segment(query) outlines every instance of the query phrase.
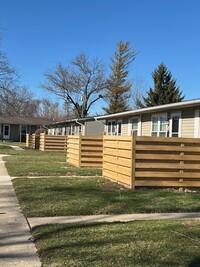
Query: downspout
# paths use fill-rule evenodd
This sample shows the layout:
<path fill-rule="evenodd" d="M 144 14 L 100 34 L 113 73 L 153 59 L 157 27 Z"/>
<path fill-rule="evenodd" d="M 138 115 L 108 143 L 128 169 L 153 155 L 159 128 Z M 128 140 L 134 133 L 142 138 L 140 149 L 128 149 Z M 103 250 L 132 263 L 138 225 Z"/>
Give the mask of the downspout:
<path fill-rule="evenodd" d="M 83 133 L 81 134 L 85 135 L 85 129 L 84 124 L 83 124 L 77 121 L 79 120 L 77 118 L 75 121 L 78 125 L 83 126 Z"/>

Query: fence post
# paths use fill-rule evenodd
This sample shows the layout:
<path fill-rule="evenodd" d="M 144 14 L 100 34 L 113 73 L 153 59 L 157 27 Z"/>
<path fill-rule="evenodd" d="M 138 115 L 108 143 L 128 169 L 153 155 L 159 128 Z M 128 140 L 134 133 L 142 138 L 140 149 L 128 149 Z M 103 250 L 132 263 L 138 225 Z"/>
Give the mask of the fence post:
<path fill-rule="evenodd" d="M 135 162 L 136 148 L 136 131 L 132 131 L 131 134 L 131 160 L 132 164 L 131 165 L 131 189 L 135 189 L 135 164 L 136 166 Z"/>
<path fill-rule="evenodd" d="M 83 134 L 79 133 L 79 161 L 78 165 L 80 165 L 77 167 L 81 167 L 81 156 L 82 152 L 81 154 L 82 144 L 82 135 Z"/>
<path fill-rule="evenodd" d="M 29 147 L 30 139 L 30 134 L 26 134 L 26 147 L 30 148 Z"/>
<path fill-rule="evenodd" d="M 43 150 L 44 152 L 46 148 L 46 132 L 43 133 L 44 136 L 43 141 L 44 139 Z M 41 137 L 40 140 L 42 139 Z"/>

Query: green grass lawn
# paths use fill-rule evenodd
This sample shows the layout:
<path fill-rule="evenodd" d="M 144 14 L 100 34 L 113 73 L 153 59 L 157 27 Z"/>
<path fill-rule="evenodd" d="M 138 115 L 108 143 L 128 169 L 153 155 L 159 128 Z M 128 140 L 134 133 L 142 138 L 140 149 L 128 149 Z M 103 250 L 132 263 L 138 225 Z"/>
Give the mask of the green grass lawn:
<path fill-rule="evenodd" d="M 180 212 L 189 212 L 200 211 L 200 193 L 188 193 L 170 190 L 154 189 L 140 189 L 132 191 L 122 188 L 117 184 L 105 179 L 96 177 L 86 178 L 58 178 L 53 178 L 28 179 L 22 178 L 13 180 L 15 190 L 24 214 L 28 217 L 80 215 L 101 214 L 116 214 L 131 213 Z"/>
<path fill-rule="evenodd" d="M 192 220 L 188 221 L 156 221 L 123 223 L 101 224 L 73 224 L 49 225 L 33 228 L 32 234 L 34 235 L 36 245 L 44 267 L 50 266 L 71 267 L 69 266 L 83 267 L 81 266 L 102 267 L 112 266 L 115 267 L 132 267 L 139 266 L 144 267 L 151 266 L 155 267 L 168 266 L 195 267 L 200 266 L 200 220 Z"/>
<path fill-rule="evenodd" d="M 66 163 L 66 153 L 60 152 L 44 152 L 37 150 L 26 149 L 23 151 L 17 151 L 5 145 L 0 147 L 0 153 L 12 155 L 5 158 L 6 162 L 6 167 L 10 176 L 53 176 L 51 175 L 60 176 L 76 175 L 79 176 L 89 176 L 102 175 L 101 169 L 94 169 L 84 168 L 84 169 L 72 167 Z"/>

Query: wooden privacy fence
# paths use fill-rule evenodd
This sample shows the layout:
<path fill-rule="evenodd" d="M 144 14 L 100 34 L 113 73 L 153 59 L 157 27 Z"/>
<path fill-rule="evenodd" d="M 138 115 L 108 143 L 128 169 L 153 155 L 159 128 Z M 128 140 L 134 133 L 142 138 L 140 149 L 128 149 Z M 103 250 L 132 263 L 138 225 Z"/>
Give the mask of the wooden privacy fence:
<path fill-rule="evenodd" d="M 177 187 L 181 188 L 188 187 L 200 187 L 200 139 L 194 138 L 182 138 L 160 137 L 138 137 L 133 133 L 132 137 L 110 136 L 103 136 L 103 175 L 108 178 L 116 181 L 130 188 L 139 187 Z"/>
<path fill-rule="evenodd" d="M 68 135 L 67 148 L 67 163 L 71 164 L 78 167 L 92 167 L 101 168 L 102 166 L 103 146 L 103 137 L 101 136 L 81 136 L 83 135 L 76 136 L 70 135 L 69 137 Z"/>
<path fill-rule="evenodd" d="M 26 147 L 31 148 L 33 148 L 33 139 L 31 134 L 26 134 Z"/>
<path fill-rule="evenodd" d="M 34 149 L 39 149 L 40 143 L 40 135 L 38 134 L 31 134 L 33 135 L 29 134 L 26 134 L 26 147 Z"/>
<path fill-rule="evenodd" d="M 48 135 L 45 133 L 40 133 L 40 144 L 39 149 L 42 151 L 56 151 L 65 152 L 67 149 L 67 136 L 65 135 Z"/>

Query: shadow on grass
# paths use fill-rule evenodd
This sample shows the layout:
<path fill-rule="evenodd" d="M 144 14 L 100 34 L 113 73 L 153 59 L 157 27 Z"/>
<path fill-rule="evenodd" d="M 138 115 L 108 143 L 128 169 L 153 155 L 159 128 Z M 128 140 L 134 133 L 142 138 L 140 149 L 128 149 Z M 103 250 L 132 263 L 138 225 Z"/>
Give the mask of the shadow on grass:
<path fill-rule="evenodd" d="M 32 229 L 35 236 L 36 244 L 47 244 L 39 248 L 39 254 L 52 264 L 59 262 L 58 266 L 64 266 L 63 262 L 73 263 L 73 266 L 147 266 L 175 266 L 194 267 L 200 266 L 200 257 L 198 257 L 198 246 L 190 247 L 186 244 L 185 239 L 178 236 L 169 234 L 170 229 L 179 229 L 180 224 L 172 223 L 145 223 L 134 222 L 130 223 L 93 223 L 83 224 L 53 225 L 39 226 Z"/>
<path fill-rule="evenodd" d="M 195 259 L 191 261 L 188 265 L 188 267 L 199 267 L 200 265 L 200 256 L 195 258 L 193 258 Z"/>

